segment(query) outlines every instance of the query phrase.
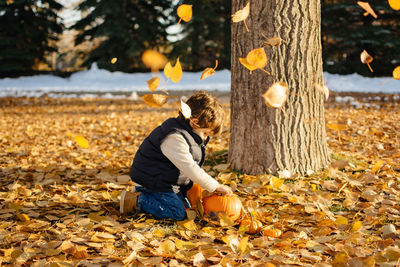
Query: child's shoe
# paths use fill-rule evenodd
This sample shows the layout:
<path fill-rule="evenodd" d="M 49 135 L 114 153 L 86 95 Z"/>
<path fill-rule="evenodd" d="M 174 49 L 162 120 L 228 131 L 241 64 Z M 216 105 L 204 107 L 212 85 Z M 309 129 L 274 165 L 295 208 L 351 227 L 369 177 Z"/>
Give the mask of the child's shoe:
<path fill-rule="evenodd" d="M 120 202 L 120 212 L 122 215 L 126 215 L 126 214 L 135 212 L 137 209 L 138 208 L 137 203 L 138 198 L 140 194 L 140 192 L 130 192 L 123 190 L 125 191 L 122 191 Z"/>

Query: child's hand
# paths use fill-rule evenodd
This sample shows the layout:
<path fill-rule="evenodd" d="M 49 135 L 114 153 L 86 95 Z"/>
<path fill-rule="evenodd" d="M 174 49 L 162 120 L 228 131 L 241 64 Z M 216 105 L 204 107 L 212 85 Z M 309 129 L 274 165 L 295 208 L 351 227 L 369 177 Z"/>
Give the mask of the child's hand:
<path fill-rule="evenodd" d="M 220 184 L 216 189 L 215 191 L 220 192 L 224 194 L 229 194 L 227 195 L 233 194 L 232 190 L 229 186 L 223 185 Z"/>

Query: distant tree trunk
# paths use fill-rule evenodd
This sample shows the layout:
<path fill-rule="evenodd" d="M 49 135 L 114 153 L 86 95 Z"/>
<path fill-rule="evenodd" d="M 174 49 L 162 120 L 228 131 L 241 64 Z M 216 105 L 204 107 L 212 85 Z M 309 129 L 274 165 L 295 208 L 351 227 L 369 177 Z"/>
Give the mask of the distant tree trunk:
<path fill-rule="evenodd" d="M 252 174 L 271 173 L 287 170 L 292 174 L 296 173 L 303 174 L 321 169 L 329 164 L 329 156 L 326 141 L 324 114 L 324 94 L 316 89 L 316 84 L 323 85 L 321 37 L 321 23 L 320 0 L 265 0 L 263 1 L 250 1 L 250 14 L 246 21 L 251 32 L 247 32 L 243 23 L 232 23 L 231 48 L 231 130 L 229 154 L 229 160 L 232 169 Z M 286 42 L 278 46 L 265 48 L 268 59 L 266 70 L 271 71 L 271 76 L 260 70 L 255 70 L 252 74 L 239 62 L 238 57 L 246 57 L 247 53 L 253 49 L 264 46 L 264 40 L 263 33 L 267 38 L 274 37 L 280 37 Z M 289 85 L 289 94 L 288 99 L 281 110 L 272 108 L 266 106 L 261 96 L 273 83 L 278 81 L 285 82 Z M 232 14 L 247 4 L 248 0 L 232 0 Z"/>

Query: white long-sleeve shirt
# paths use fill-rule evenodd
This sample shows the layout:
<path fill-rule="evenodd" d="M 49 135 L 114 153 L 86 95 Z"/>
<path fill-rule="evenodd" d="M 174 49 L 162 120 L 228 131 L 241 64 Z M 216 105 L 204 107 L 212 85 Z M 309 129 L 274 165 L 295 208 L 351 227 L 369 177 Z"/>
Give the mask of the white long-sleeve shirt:
<path fill-rule="evenodd" d="M 181 180 L 186 177 L 198 184 L 204 189 L 210 192 L 214 192 L 219 184 L 216 180 L 209 175 L 195 162 L 191 153 L 190 152 L 190 147 L 181 133 L 175 132 L 165 137 L 160 146 L 162 152 L 179 170 L 181 174 L 179 178 Z"/>

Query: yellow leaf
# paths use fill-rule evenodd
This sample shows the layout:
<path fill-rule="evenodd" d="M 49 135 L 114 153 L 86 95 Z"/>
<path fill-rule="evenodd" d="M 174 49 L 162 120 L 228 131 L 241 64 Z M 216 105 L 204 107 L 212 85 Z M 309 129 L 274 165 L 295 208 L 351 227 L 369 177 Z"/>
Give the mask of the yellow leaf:
<path fill-rule="evenodd" d="M 106 157 L 111 157 L 112 155 L 109 151 L 105 151 L 104 153 Z"/>
<path fill-rule="evenodd" d="M 248 236 L 244 237 L 239 243 L 238 248 L 240 250 L 241 254 L 244 254 L 246 250 L 248 243 L 248 239 L 249 237 Z"/>
<path fill-rule="evenodd" d="M 363 64 L 367 64 L 367 65 L 369 68 L 372 73 L 373 71 L 373 70 L 370 65 L 370 64 L 373 60 L 373 57 L 368 54 L 366 50 L 363 50 L 363 51 L 360 56 L 361 61 Z"/>
<path fill-rule="evenodd" d="M 395 10 L 400 10 L 400 0 L 388 0 L 388 2 L 391 8 Z"/>
<path fill-rule="evenodd" d="M 171 81 L 173 81 L 175 83 L 179 82 L 181 80 L 182 74 L 182 68 L 178 58 L 175 66 L 173 67 L 171 75 Z"/>
<path fill-rule="evenodd" d="M 170 254 L 174 253 L 176 249 L 175 246 L 174 242 L 170 240 L 167 240 L 161 243 L 159 248 L 161 251 L 162 252 L 166 254 Z"/>
<path fill-rule="evenodd" d="M 272 176 L 270 179 L 270 183 L 271 187 L 276 188 L 274 189 L 279 189 L 282 185 L 284 182 L 284 180 L 282 179 L 280 179 L 276 177 Z"/>
<path fill-rule="evenodd" d="M 30 221 L 30 217 L 28 215 L 24 214 L 17 214 L 17 217 L 23 222 L 25 222 Z"/>
<path fill-rule="evenodd" d="M 176 63 L 174 67 L 168 62 L 165 67 L 164 69 L 164 73 L 166 77 L 170 79 L 175 83 L 179 82 L 182 76 L 182 68 L 180 63 L 179 58 L 178 58 Z"/>
<path fill-rule="evenodd" d="M 194 221 L 195 220 L 190 220 L 185 222 L 184 221 L 183 226 L 188 230 L 193 231 L 197 230 L 197 226 Z"/>
<path fill-rule="evenodd" d="M 240 63 L 248 69 L 250 70 L 250 73 L 251 75 L 252 71 L 257 69 L 257 67 L 249 64 L 250 63 L 248 63 L 246 58 L 239 58 Z"/>
<path fill-rule="evenodd" d="M 283 82 L 276 82 L 270 87 L 269 88 L 262 96 L 264 98 L 265 102 L 266 105 L 273 108 L 281 108 L 286 101 L 288 96 L 288 87 L 287 83 Z"/>
<path fill-rule="evenodd" d="M 352 231 L 358 231 L 362 226 L 362 222 L 361 221 L 357 221 L 353 224 L 352 229 Z"/>
<path fill-rule="evenodd" d="M 372 173 L 377 173 L 382 166 L 384 162 L 381 160 L 380 160 L 376 162 L 371 170 Z"/>
<path fill-rule="evenodd" d="M 157 237 L 163 238 L 165 235 L 165 234 L 162 230 L 158 229 L 157 229 L 155 231 L 154 229 L 153 235 Z"/>
<path fill-rule="evenodd" d="M 73 136 L 75 140 L 79 146 L 86 149 L 89 148 L 89 143 L 83 136 L 77 135 L 75 135 Z"/>
<path fill-rule="evenodd" d="M 397 80 L 400 80 L 400 66 L 397 66 L 393 71 L 393 78 Z M 399 4 L 400 2 L 400 0 L 399 0 Z"/>
<path fill-rule="evenodd" d="M 232 21 L 236 23 L 242 21 L 244 21 L 245 26 L 247 31 L 249 32 L 249 30 L 245 21 L 248 16 L 249 16 L 250 8 L 250 2 L 248 2 L 244 8 L 240 10 L 239 10 L 232 15 Z"/>
<path fill-rule="evenodd" d="M 167 58 L 165 56 L 158 52 L 154 50 L 146 50 L 142 55 L 142 61 L 146 67 L 151 68 L 152 71 L 157 71 L 160 69 L 164 68 L 167 62 Z"/>
<path fill-rule="evenodd" d="M 347 125 L 345 124 L 328 124 L 327 122 L 326 126 L 331 129 L 338 131 L 345 130 L 347 129 Z"/>
<path fill-rule="evenodd" d="M 332 266 L 346 266 L 346 264 L 347 264 L 349 260 L 349 255 L 348 257 L 346 253 L 340 253 L 336 254 L 332 262 Z"/>
<path fill-rule="evenodd" d="M 264 48 L 258 48 L 250 51 L 247 56 L 246 59 L 246 60 L 250 66 L 251 65 L 261 69 L 265 67 L 267 63 L 267 58 Z"/>
<path fill-rule="evenodd" d="M 169 79 L 171 78 L 172 72 L 172 66 L 169 62 L 165 65 L 164 70 L 164 75 Z"/>
<path fill-rule="evenodd" d="M 366 11 L 364 14 L 364 16 L 367 16 L 369 14 L 375 18 L 376 19 L 378 17 L 368 2 L 366 2 L 358 1 L 357 4 Z"/>
<path fill-rule="evenodd" d="M 152 78 L 148 80 L 147 79 L 147 84 L 150 91 L 153 92 L 156 90 L 160 82 L 160 78 L 158 77 L 154 77 Z"/>
<path fill-rule="evenodd" d="M 145 94 L 147 95 L 143 95 L 142 98 L 146 104 L 152 107 L 161 107 L 166 101 L 167 97 L 166 95 L 156 94 Z"/>
<path fill-rule="evenodd" d="M 179 19 L 178 24 L 182 21 L 181 20 L 185 21 L 186 22 L 190 21 L 192 17 L 192 5 L 183 4 L 178 7 L 177 12 L 178 17 L 180 17 L 180 21 Z"/>
<path fill-rule="evenodd" d="M 348 224 L 348 220 L 344 217 L 342 216 L 338 216 L 335 221 L 338 225 L 346 225 Z"/>
<path fill-rule="evenodd" d="M 113 58 L 112 58 L 110 62 L 112 63 L 110 64 L 115 64 L 117 62 L 117 58 L 115 57 Z"/>
<path fill-rule="evenodd" d="M 200 80 L 201 80 L 210 76 L 214 74 L 215 72 L 216 67 L 217 69 L 218 64 L 218 60 L 216 60 L 216 64 L 214 68 L 206 68 L 202 73 Z"/>
<path fill-rule="evenodd" d="M 311 184 L 311 187 L 314 192 L 315 190 L 316 192 L 317 188 L 316 184 Z"/>

